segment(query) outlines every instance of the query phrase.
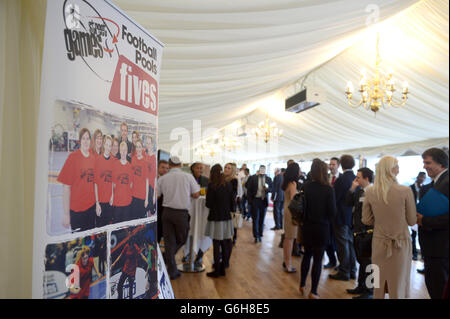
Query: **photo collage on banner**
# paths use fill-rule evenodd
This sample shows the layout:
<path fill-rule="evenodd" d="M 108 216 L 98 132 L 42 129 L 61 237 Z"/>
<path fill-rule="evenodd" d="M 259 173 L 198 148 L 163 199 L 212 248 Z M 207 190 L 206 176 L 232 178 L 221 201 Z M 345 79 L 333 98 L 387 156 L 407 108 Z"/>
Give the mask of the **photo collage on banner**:
<path fill-rule="evenodd" d="M 48 0 L 42 66 L 41 95 L 38 134 L 33 262 L 33 298 L 100 299 L 159 298 L 158 271 L 159 267 L 156 240 L 156 192 L 159 82 L 160 78 L 163 44 L 136 23 L 108 0 Z"/>
<path fill-rule="evenodd" d="M 159 299 L 175 299 L 174 293 L 172 287 L 170 279 L 165 265 L 163 256 L 160 249 L 159 245 L 157 246 L 158 256 L 158 283 L 159 295 Z"/>

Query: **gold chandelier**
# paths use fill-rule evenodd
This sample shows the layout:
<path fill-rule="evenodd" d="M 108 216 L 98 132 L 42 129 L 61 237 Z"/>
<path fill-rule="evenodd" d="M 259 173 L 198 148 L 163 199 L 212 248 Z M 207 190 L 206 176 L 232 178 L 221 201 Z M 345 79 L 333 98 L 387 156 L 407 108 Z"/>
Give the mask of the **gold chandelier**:
<path fill-rule="evenodd" d="M 353 107 L 358 107 L 362 104 L 365 109 L 369 109 L 376 113 L 382 105 L 385 109 L 386 106 L 401 107 L 406 103 L 408 91 L 408 83 L 403 81 L 402 92 L 402 97 L 400 102 L 396 102 L 392 99 L 395 91 L 395 82 L 392 77 L 392 69 L 389 68 L 385 76 L 380 71 L 381 58 L 379 52 L 379 34 L 377 34 L 377 52 L 375 70 L 375 77 L 368 80 L 366 72 L 363 68 L 361 74 L 359 86 L 360 86 L 359 91 L 361 95 L 361 101 L 354 103 L 352 102 L 353 86 L 352 82 L 348 82 L 345 94 L 346 94 L 349 105 Z"/>
<path fill-rule="evenodd" d="M 269 123 L 269 117 L 267 112 L 266 115 L 265 121 L 260 122 L 257 127 L 257 128 L 254 129 L 254 134 L 258 137 L 263 137 L 265 143 L 269 143 L 268 142 L 271 138 L 280 137 L 282 136 L 283 132 L 282 130 L 278 128 L 276 123 L 275 122 Z"/>
<path fill-rule="evenodd" d="M 220 144 L 223 148 L 225 151 L 229 151 L 230 152 L 235 150 L 241 146 L 241 144 L 237 138 L 238 137 L 232 136 L 223 136 L 221 139 Z"/>
<path fill-rule="evenodd" d="M 220 151 L 217 146 L 218 145 L 212 144 L 206 144 L 204 141 L 201 146 L 195 149 L 195 155 L 200 157 L 202 161 L 205 158 L 211 157 L 211 158 L 215 156 Z"/>

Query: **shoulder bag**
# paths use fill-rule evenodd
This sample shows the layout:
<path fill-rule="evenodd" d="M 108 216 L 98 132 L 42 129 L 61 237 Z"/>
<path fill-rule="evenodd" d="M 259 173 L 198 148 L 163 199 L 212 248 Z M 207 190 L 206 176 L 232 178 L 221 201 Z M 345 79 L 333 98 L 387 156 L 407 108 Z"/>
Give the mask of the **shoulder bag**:
<path fill-rule="evenodd" d="M 306 203 L 305 194 L 303 189 L 301 189 L 293 198 L 289 204 L 288 208 L 289 208 L 292 217 L 292 221 L 294 225 L 300 225 L 303 223 L 305 216 Z"/>

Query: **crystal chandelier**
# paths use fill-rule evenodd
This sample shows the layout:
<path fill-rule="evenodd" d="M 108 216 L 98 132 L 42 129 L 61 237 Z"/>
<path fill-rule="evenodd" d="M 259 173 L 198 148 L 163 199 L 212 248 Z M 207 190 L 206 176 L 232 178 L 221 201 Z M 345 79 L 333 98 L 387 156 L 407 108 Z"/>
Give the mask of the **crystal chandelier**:
<path fill-rule="evenodd" d="M 230 152 L 235 150 L 241 146 L 241 144 L 235 136 L 223 136 L 220 142 L 220 144 L 223 148 L 225 151 L 229 151 Z"/>
<path fill-rule="evenodd" d="M 195 155 L 198 156 L 203 160 L 204 158 L 213 157 L 218 153 L 219 153 L 219 149 L 217 145 L 213 144 L 206 144 L 204 141 L 201 146 L 195 149 Z"/>
<path fill-rule="evenodd" d="M 401 101 L 396 102 L 392 99 L 395 91 L 395 82 L 392 77 L 392 69 L 389 68 L 385 76 L 380 71 L 381 58 L 379 52 L 379 34 L 377 34 L 377 51 L 375 71 L 375 77 L 369 80 L 364 69 L 361 72 L 359 87 L 359 91 L 361 95 L 361 101 L 354 103 L 352 102 L 353 86 L 352 82 L 348 82 L 345 94 L 346 94 L 349 105 L 353 107 L 358 107 L 362 104 L 365 109 L 370 109 L 375 113 L 382 107 L 391 106 L 398 107 L 402 106 L 406 103 L 408 91 L 408 83 L 404 81 L 402 89 L 402 96 Z"/>
<path fill-rule="evenodd" d="M 283 132 L 282 130 L 278 128 L 275 122 L 269 123 L 269 118 L 267 112 L 266 115 L 265 121 L 263 121 L 259 123 L 257 128 L 254 129 L 254 134 L 258 137 L 263 137 L 265 143 L 269 143 L 268 142 L 271 138 L 280 137 L 282 136 Z"/>

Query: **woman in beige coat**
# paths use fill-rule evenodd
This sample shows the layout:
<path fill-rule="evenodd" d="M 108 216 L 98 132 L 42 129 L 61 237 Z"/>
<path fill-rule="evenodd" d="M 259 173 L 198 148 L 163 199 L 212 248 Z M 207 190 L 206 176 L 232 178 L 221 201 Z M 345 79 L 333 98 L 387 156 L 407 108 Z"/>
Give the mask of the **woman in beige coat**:
<path fill-rule="evenodd" d="M 416 225 L 416 207 L 412 191 L 409 187 L 399 185 L 396 178 L 399 172 L 398 160 L 389 156 L 384 156 L 377 165 L 374 187 L 367 189 L 363 205 L 362 222 L 367 225 L 374 226 L 372 246 L 372 264 L 378 266 L 379 272 L 377 277 L 377 271 L 374 272 L 374 298 L 381 299 L 385 297 L 385 292 L 389 292 L 389 297 L 394 299 L 409 298 L 412 245 L 408 226 Z"/>

